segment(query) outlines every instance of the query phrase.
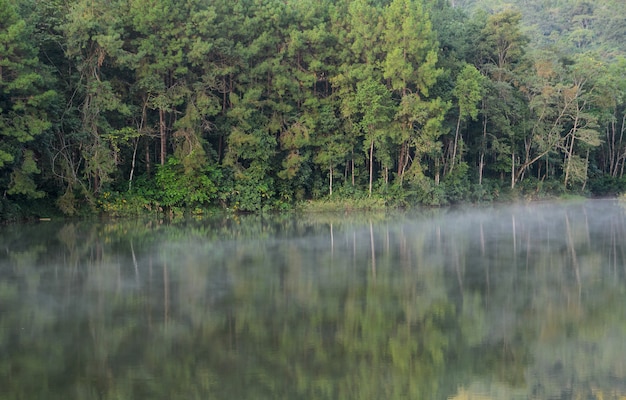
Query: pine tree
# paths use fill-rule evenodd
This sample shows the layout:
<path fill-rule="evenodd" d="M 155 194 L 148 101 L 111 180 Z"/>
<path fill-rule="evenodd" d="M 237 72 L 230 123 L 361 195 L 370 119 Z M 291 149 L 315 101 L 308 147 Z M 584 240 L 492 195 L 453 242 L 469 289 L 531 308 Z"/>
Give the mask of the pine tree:
<path fill-rule="evenodd" d="M 37 49 L 32 42 L 32 30 L 18 13 L 13 3 L 5 0 L 0 0 L 0 75 L 0 190 L 11 195 L 21 195 L 33 198 L 43 197 L 44 193 L 37 189 L 33 175 L 40 174 L 40 169 L 37 165 L 39 155 L 33 151 L 34 140 L 52 126 L 47 112 L 49 105 L 56 99 L 56 93 L 50 89 L 52 82 L 47 69 L 37 58 Z"/>

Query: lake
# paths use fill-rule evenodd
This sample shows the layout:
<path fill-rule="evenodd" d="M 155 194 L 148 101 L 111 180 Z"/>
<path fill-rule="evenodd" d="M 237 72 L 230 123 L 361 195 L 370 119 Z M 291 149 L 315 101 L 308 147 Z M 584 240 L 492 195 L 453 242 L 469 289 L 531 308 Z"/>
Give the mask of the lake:
<path fill-rule="evenodd" d="M 570 203 L 537 203 L 521 205 L 431 209 L 422 211 L 281 216 L 231 216 L 166 224 L 155 221 L 71 222 L 44 222 L 0 227 L 0 399 L 543 399 L 623 399 L 626 395 L 626 204 L 611 200 L 593 200 Z"/>

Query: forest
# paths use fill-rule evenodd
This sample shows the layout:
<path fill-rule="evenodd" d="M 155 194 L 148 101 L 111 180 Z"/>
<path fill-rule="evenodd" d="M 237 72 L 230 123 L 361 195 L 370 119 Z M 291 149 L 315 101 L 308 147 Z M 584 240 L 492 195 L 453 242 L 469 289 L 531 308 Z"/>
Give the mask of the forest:
<path fill-rule="evenodd" d="M 198 212 L 217 208 L 246 212 L 289 209 L 313 201 L 342 201 L 389 206 L 436 205 L 564 195 L 609 196 L 625 191 L 626 109 L 626 3 L 618 0 L 521 0 L 510 4 L 497 0 L 233 0 L 0 0 L 0 221 L 62 214 L 68 216 Z"/>

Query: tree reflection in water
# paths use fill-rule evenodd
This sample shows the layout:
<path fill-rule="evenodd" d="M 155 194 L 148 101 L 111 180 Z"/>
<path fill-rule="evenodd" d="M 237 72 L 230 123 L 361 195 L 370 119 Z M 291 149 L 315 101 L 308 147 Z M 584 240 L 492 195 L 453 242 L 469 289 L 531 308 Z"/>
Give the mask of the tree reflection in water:
<path fill-rule="evenodd" d="M 132 221 L 7 226 L 0 233 L 0 392 L 3 398 L 91 399 L 127 398 L 350 399 L 514 399 L 619 398 L 626 395 L 625 290 L 626 261 L 624 209 L 615 201 L 592 201 L 575 204 L 549 204 L 461 210 L 446 209 L 388 215 L 366 214 L 264 217 L 246 216 L 173 224 Z"/>

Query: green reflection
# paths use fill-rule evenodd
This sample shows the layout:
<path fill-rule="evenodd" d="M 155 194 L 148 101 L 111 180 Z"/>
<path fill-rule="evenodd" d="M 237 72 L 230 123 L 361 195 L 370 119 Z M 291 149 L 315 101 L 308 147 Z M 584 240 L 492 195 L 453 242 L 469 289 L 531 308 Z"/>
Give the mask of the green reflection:
<path fill-rule="evenodd" d="M 601 201 L 572 205 L 541 204 L 525 207 L 430 211 L 418 214 L 365 214 L 267 217 L 245 216 L 168 225 L 147 221 L 21 225 L 5 227 L 0 234 L 0 398 L 95 399 L 313 399 L 515 399 L 618 398 L 626 394 L 625 239 L 624 211 L 612 202 Z"/>

